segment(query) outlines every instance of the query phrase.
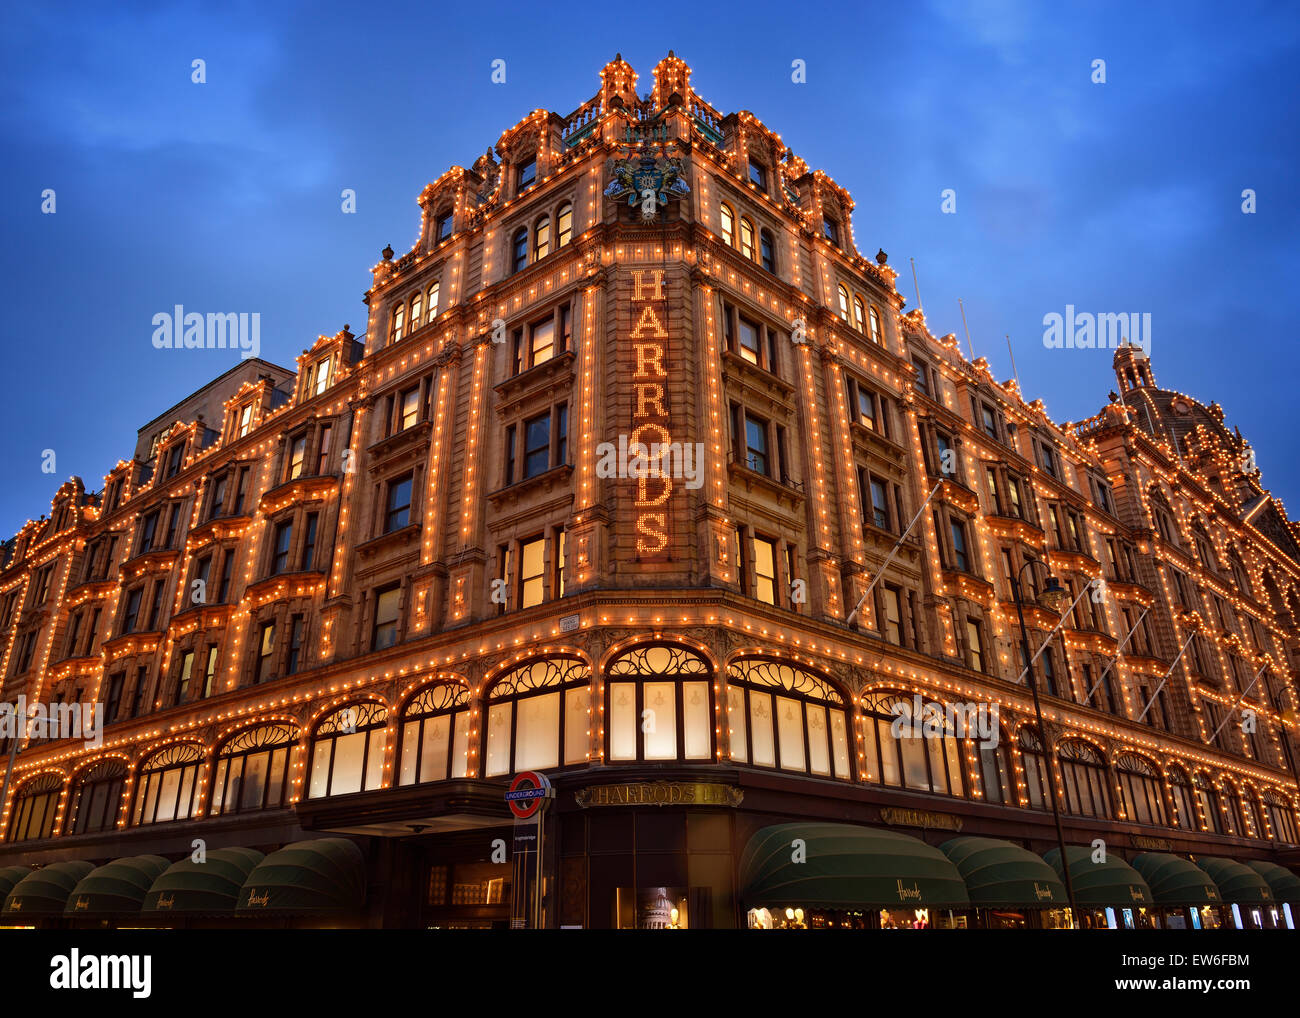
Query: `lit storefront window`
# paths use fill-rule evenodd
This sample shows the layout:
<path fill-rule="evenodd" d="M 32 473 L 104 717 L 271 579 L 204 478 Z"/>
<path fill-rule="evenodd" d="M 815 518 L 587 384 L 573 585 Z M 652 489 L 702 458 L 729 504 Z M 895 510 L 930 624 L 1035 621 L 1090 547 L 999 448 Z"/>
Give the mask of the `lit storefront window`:
<path fill-rule="evenodd" d="M 378 703 L 361 702 L 346 705 L 330 713 L 317 726 L 311 745 L 311 765 L 308 798 L 318 798 L 378 789 L 381 785 L 387 718 L 387 710 Z"/>
<path fill-rule="evenodd" d="M 186 819 L 192 816 L 197 803 L 198 773 L 202 759 L 202 750 L 191 744 L 177 744 L 168 747 L 151 757 L 142 767 L 135 794 L 135 801 L 132 823 L 139 825 Z"/>
<path fill-rule="evenodd" d="M 211 815 L 216 815 L 281 807 L 287 805 L 290 754 L 298 736 L 297 728 L 286 724 L 261 726 L 238 733 L 224 745 L 218 755 L 212 783 Z"/>
<path fill-rule="evenodd" d="M 849 743 L 849 714 L 844 696 L 818 675 L 772 660 L 744 659 L 727 667 L 728 721 L 731 735 L 731 760 L 844 780 L 852 779 Z"/>
<path fill-rule="evenodd" d="M 608 667 L 607 699 L 608 759 L 612 762 L 641 760 L 652 761 L 704 760 L 713 758 L 712 668 L 702 657 L 680 646 L 653 645 L 635 648 L 616 659 Z"/>
<path fill-rule="evenodd" d="M 591 672 L 578 658 L 558 657 L 532 662 L 509 671 L 493 685 L 489 695 L 484 758 L 484 776 L 492 777 L 529 769 L 544 769 L 587 763 Z"/>
<path fill-rule="evenodd" d="M 7 840 L 11 842 L 51 837 L 58 799 L 64 783 L 63 775 L 48 773 L 31 780 L 19 790 L 11 812 L 12 816 Z"/>
<path fill-rule="evenodd" d="M 469 690 L 462 685 L 440 682 L 425 688 L 408 703 L 402 715 L 400 750 L 399 785 L 406 785 L 466 777 L 467 771 L 469 728 Z"/>
<path fill-rule="evenodd" d="M 125 764 L 121 760 L 107 759 L 92 765 L 75 780 L 72 798 L 71 819 L 65 827 L 66 833 L 75 834 L 112 830 L 118 818 L 126 772 Z"/>
<path fill-rule="evenodd" d="M 943 738 L 927 737 L 918 731 L 910 733 L 905 727 L 900 735 L 895 735 L 894 724 L 900 716 L 895 707 L 911 716 L 913 700 L 898 693 L 869 693 L 862 699 L 864 755 L 863 764 L 867 780 L 883 785 L 964 797 L 968 794 L 962 764 L 961 740 L 945 726 Z"/>

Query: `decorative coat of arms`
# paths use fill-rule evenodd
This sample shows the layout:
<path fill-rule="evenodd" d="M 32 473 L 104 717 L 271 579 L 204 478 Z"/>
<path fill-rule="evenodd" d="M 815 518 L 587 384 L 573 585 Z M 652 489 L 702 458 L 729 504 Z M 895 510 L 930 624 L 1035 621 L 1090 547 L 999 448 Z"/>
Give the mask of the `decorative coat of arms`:
<path fill-rule="evenodd" d="M 637 159 L 628 158 L 615 162 L 612 168 L 612 180 L 604 192 L 605 196 L 621 202 L 625 197 L 630 207 L 640 207 L 642 221 L 656 220 L 660 208 L 672 200 L 683 198 L 691 192 L 685 180 L 685 172 L 680 160 L 669 158 L 656 159 L 648 153 Z"/>

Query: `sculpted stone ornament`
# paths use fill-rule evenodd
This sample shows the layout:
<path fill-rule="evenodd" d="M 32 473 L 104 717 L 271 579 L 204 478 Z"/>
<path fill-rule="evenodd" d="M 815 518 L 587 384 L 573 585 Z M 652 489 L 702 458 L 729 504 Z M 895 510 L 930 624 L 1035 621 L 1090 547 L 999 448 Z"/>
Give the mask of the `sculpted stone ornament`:
<path fill-rule="evenodd" d="M 644 154 L 638 159 L 630 158 L 616 161 L 611 170 L 612 179 L 604 193 L 606 197 L 619 202 L 626 198 L 629 207 L 640 206 L 642 220 L 648 222 L 656 220 L 660 208 L 672 200 L 683 198 L 690 194 L 690 188 L 686 182 L 684 169 L 679 159 L 667 158 L 656 159 L 652 155 Z"/>

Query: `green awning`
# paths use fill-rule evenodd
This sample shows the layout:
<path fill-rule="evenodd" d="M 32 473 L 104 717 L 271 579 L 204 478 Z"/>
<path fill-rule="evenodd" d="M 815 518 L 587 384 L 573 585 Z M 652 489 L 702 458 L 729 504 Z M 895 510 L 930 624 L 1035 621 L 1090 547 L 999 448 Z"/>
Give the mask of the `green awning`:
<path fill-rule="evenodd" d="M 1022 847 L 1003 840 L 962 835 L 944 843 L 938 847 L 955 865 L 964 881 L 972 903 L 980 907 L 1041 907 L 1064 906 L 1068 904 L 1064 885 L 1053 869 L 1043 859 Z"/>
<path fill-rule="evenodd" d="M 1211 877 L 1202 869 L 1188 860 L 1167 853 L 1143 853 L 1133 857 L 1132 866 L 1148 882 L 1155 903 L 1173 906 L 1197 906 L 1220 903 L 1223 899 L 1221 892 Z"/>
<path fill-rule="evenodd" d="M 1080 846 L 1066 846 L 1067 855 L 1074 898 L 1078 905 L 1106 906 L 1153 903 L 1153 895 L 1147 883 L 1139 873 L 1113 853 L 1107 853 L 1105 863 L 1092 862 L 1093 848 Z M 1043 857 L 1059 875 L 1064 876 L 1059 849 L 1050 849 Z"/>
<path fill-rule="evenodd" d="M 1195 861 L 1216 883 L 1224 901 L 1241 904 L 1271 902 L 1274 898 L 1270 886 L 1258 872 L 1241 863 L 1221 857 L 1202 857 Z"/>
<path fill-rule="evenodd" d="M 78 883 L 67 900 L 64 911 L 67 916 L 99 915 L 138 912 L 151 883 L 169 867 L 168 859 L 155 855 L 143 855 L 115 860 L 96 869 Z"/>
<path fill-rule="evenodd" d="M 264 853 L 250 848 L 230 847 L 208 851 L 202 864 L 188 857 L 173 864 L 154 880 L 144 899 L 142 911 L 148 913 L 190 913 L 218 914 L 234 912 L 242 888 L 251 873 L 265 857 Z"/>
<path fill-rule="evenodd" d="M 236 911 L 255 913 L 315 913 L 360 911 L 364 905 L 366 884 L 364 855 L 350 839 L 323 838 L 294 843 L 269 855 L 253 869 L 240 892 Z"/>
<path fill-rule="evenodd" d="M 29 867 L 21 866 L 0 867 L 0 904 L 15 884 L 34 871 Z"/>
<path fill-rule="evenodd" d="M 786 906 L 842 908 L 913 906 L 967 908 L 971 902 L 960 873 L 943 853 L 916 838 L 893 831 L 836 823 L 792 823 L 764 827 L 751 837 L 740 859 L 742 899 L 751 906 Z"/>
<path fill-rule="evenodd" d="M 1279 902 L 1300 903 L 1300 876 L 1274 863 L 1261 860 L 1247 860 L 1244 864 L 1262 876 L 1273 892 L 1273 899 Z"/>
<path fill-rule="evenodd" d="M 79 860 L 53 863 L 31 873 L 15 884 L 8 894 L 0 911 L 7 919 L 27 915 L 43 916 L 62 915 L 69 896 L 79 881 L 95 869 L 91 863 Z"/>

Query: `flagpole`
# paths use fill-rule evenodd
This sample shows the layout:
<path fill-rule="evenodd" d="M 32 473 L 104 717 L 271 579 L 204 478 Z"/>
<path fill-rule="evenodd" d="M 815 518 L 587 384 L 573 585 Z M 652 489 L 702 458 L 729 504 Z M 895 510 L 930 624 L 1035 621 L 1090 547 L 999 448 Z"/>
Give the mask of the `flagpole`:
<path fill-rule="evenodd" d="M 895 544 L 884 562 L 879 568 L 867 588 L 846 620 L 845 625 L 852 625 L 853 620 L 880 578 L 901 547 L 903 543 L 929 503 L 942 485 L 943 481 L 939 481 L 931 490 L 908 526 Z"/>
<path fill-rule="evenodd" d="M 1207 742 L 1212 743 L 1227 722 L 1236 711 L 1246 696 L 1255 686 L 1268 663 L 1266 660 L 1256 673 L 1251 683 L 1240 695 Z"/>
<path fill-rule="evenodd" d="M 1143 720 L 1156 698 L 1167 682 L 1168 677 L 1181 659 L 1197 633 L 1193 631 L 1183 645 L 1174 661 L 1166 672 L 1145 706 L 1135 721 L 1139 723 Z"/>
<path fill-rule="evenodd" d="M 1122 656 L 1123 650 L 1129 640 L 1149 611 L 1149 606 L 1142 613 L 1117 647 L 1117 653 L 1104 670 L 1087 694 L 1084 701 L 1090 701 L 1093 694 Z"/>

